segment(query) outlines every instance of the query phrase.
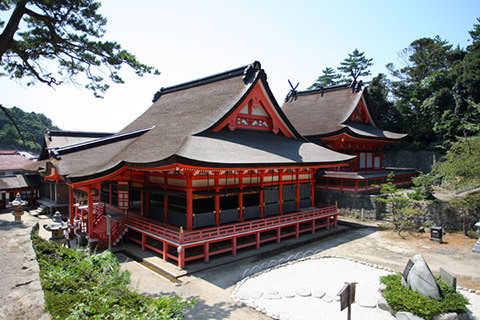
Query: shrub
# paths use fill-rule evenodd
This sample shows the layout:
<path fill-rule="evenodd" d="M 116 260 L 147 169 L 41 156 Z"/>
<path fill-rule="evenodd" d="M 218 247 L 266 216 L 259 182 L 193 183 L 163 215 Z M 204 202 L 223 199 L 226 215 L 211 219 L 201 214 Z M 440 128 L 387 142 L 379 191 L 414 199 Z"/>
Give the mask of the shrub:
<path fill-rule="evenodd" d="M 55 243 L 49 242 L 40 238 L 36 232 L 32 236 L 34 248 L 39 262 L 41 283 L 45 293 L 46 307 L 53 319 L 163 319 L 182 319 L 187 308 L 193 306 L 194 301 L 181 301 L 176 297 L 163 297 L 156 299 L 143 296 L 131 290 L 128 286 L 130 280 L 128 272 L 121 272 L 119 263 L 114 255 L 108 251 L 90 256 L 85 253 L 62 247 Z"/>
<path fill-rule="evenodd" d="M 401 284 L 401 274 L 393 274 L 381 278 L 381 282 L 385 284 L 386 288 L 383 295 L 391 308 L 395 313 L 399 311 L 406 311 L 428 320 L 432 319 L 436 315 L 441 313 L 454 312 L 460 313 L 468 311 L 466 306 L 470 302 L 464 296 L 456 292 L 455 289 L 449 286 L 444 282 L 439 279 L 437 279 L 443 298 L 439 300 L 437 300 L 421 295 L 418 291 L 414 291 L 406 287 Z"/>

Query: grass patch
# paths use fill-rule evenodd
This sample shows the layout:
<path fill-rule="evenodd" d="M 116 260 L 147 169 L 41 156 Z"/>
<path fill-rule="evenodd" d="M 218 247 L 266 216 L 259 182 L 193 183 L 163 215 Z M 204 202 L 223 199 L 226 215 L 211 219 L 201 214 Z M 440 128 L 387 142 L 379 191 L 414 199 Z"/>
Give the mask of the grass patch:
<path fill-rule="evenodd" d="M 152 319 L 157 320 L 182 319 L 187 309 L 193 306 L 194 301 L 182 301 L 177 297 L 163 297 L 156 299 L 140 295 L 128 287 L 130 276 L 129 271 L 121 272 L 119 262 L 109 250 L 99 254 L 91 255 L 71 249 L 65 248 L 55 243 L 47 241 L 39 237 L 35 231 L 32 235 L 33 245 L 39 262 L 41 283 L 45 294 L 46 310 L 50 312 L 52 319 Z"/>
<path fill-rule="evenodd" d="M 439 300 L 436 300 L 429 297 L 422 296 L 418 291 L 414 291 L 406 287 L 401 284 L 401 274 L 393 274 L 381 278 L 381 282 L 385 284 L 386 288 L 383 295 L 391 308 L 395 313 L 399 311 L 406 311 L 428 320 L 432 319 L 436 314 L 451 312 L 463 313 L 468 311 L 466 306 L 470 303 L 464 296 L 456 292 L 455 289 L 449 286 L 444 282 L 439 279 L 437 279 L 443 298 Z"/>

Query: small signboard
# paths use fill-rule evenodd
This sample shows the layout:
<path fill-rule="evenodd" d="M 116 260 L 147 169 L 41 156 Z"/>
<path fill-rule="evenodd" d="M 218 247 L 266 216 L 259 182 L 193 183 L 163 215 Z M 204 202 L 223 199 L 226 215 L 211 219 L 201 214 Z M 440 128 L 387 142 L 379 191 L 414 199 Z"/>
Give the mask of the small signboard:
<path fill-rule="evenodd" d="M 348 308 L 348 312 L 347 319 L 350 320 L 351 316 L 351 304 L 355 303 L 355 298 L 356 282 L 346 282 L 344 286 L 337 295 L 340 296 L 340 310 L 342 311 L 346 308 Z"/>

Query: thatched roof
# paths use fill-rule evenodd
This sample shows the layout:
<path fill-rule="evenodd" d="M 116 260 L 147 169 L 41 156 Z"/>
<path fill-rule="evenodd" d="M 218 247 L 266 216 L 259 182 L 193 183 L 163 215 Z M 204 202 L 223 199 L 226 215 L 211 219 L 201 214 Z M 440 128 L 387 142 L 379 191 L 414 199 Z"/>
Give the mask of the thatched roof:
<path fill-rule="evenodd" d="M 389 140 L 399 140 L 407 135 L 383 130 L 377 127 L 370 114 L 370 124 L 364 124 L 347 121 L 359 104 L 366 91 L 365 87 L 359 86 L 353 89 L 347 85 L 339 85 L 326 88 L 300 92 L 296 92 L 296 98 L 291 99 L 285 103 L 282 108 L 289 120 L 302 135 L 308 137 L 324 137 L 346 132 L 354 136 L 368 139 L 371 138 Z M 368 106 L 366 106 L 369 113 Z"/>
<path fill-rule="evenodd" d="M 252 65 L 246 66 L 198 80 L 160 90 L 155 95 L 153 105 L 119 133 L 65 147 L 52 150 L 57 159 L 52 161 L 60 175 L 76 180 L 82 180 L 107 174 L 125 165 L 139 167 L 156 167 L 176 163 L 195 164 L 201 166 L 212 167 L 220 165 L 230 167 L 280 165 L 334 164 L 351 160 L 353 157 L 334 152 L 309 142 L 299 134 L 285 116 L 276 102 L 268 86 L 265 73 L 257 62 Z M 256 85 L 261 85 L 269 98 L 277 115 L 293 135 L 293 139 L 268 132 L 236 129 L 233 133 L 225 129 L 215 133 L 211 130 L 232 113 Z"/>

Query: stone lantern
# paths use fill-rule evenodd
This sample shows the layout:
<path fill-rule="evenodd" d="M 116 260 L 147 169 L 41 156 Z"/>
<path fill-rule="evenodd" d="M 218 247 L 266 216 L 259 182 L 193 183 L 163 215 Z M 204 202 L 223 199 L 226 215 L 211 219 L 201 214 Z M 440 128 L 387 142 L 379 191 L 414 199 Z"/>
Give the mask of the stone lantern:
<path fill-rule="evenodd" d="M 10 203 L 14 210 L 12 214 L 13 214 L 15 218 L 14 221 L 17 222 L 22 222 L 22 215 L 24 214 L 23 207 L 24 206 L 28 203 L 27 202 L 21 199 L 21 197 L 20 193 L 17 193 L 15 200 L 14 200 Z"/>
<path fill-rule="evenodd" d="M 43 225 L 44 229 L 48 231 L 52 232 L 52 237 L 48 240 L 57 241 L 63 241 L 65 238 L 63 234 L 64 230 L 68 229 L 70 226 L 68 223 L 63 221 L 61 213 L 58 211 L 56 211 L 52 218 L 52 222 L 49 224 Z"/>
<path fill-rule="evenodd" d="M 478 222 L 474 225 L 477 227 L 477 231 L 479 235 L 479 239 L 476 244 L 472 250 L 472 251 L 476 253 L 480 253 L 480 222 Z"/>

